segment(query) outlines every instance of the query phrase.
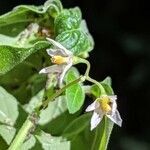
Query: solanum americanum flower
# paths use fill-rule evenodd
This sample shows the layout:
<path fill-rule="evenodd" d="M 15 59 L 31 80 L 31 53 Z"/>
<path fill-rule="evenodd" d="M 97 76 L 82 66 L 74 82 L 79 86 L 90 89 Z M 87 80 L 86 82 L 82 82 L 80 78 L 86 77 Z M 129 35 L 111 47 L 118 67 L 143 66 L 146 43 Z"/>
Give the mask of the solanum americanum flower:
<path fill-rule="evenodd" d="M 39 73 L 45 73 L 49 74 L 54 73 L 58 74 L 59 79 L 59 83 L 60 87 L 63 81 L 63 79 L 66 73 L 70 68 L 73 64 L 73 54 L 72 52 L 68 50 L 63 46 L 59 43 L 49 38 L 46 39 L 49 41 L 52 45 L 53 43 L 54 48 L 47 49 L 47 54 L 51 56 L 51 61 L 54 65 L 47 67 L 42 69 Z"/>
<path fill-rule="evenodd" d="M 87 107 L 86 112 L 93 111 L 94 111 L 91 119 L 91 130 L 93 130 L 101 121 L 104 116 L 106 116 L 110 119 L 115 123 L 120 126 L 122 125 L 122 120 L 119 113 L 117 109 L 117 105 L 116 101 L 117 97 L 116 95 L 111 96 L 103 95 L 101 96 L 95 100 L 92 104 Z"/>

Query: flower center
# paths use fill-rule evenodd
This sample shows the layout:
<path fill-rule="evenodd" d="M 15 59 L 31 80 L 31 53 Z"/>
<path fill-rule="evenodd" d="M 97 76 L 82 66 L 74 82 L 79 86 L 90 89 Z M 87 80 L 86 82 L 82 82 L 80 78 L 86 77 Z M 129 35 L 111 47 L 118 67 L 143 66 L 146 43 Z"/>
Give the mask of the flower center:
<path fill-rule="evenodd" d="M 99 103 L 100 101 L 100 106 L 103 112 L 106 113 L 110 112 L 112 108 L 111 107 L 111 102 L 109 97 L 107 96 L 103 96 L 101 97 Z"/>
<path fill-rule="evenodd" d="M 68 57 L 65 57 L 58 55 L 54 56 L 51 58 L 52 63 L 56 64 L 60 65 L 58 64 L 63 64 L 67 62 L 68 61 Z"/>

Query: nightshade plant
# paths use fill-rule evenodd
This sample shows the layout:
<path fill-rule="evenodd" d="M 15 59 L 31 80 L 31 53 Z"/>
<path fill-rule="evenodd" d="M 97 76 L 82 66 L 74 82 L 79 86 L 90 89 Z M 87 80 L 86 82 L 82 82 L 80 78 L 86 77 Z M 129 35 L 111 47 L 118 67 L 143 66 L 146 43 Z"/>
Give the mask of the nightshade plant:
<path fill-rule="evenodd" d="M 91 50 L 93 49 L 94 43 L 92 37 L 87 28 L 86 22 L 82 18 L 81 12 L 79 8 L 64 9 L 59 0 L 47 0 L 43 6 L 29 6 L 23 5 L 15 7 L 12 11 L 0 16 L 0 98 L 0 150 L 7 150 L 54 150 L 106 150 L 114 123 L 121 126 L 122 122 L 121 118 L 117 109 L 116 97 L 111 86 L 111 78 L 108 77 L 100 83 L 89 76 L 90 68 L 90 64 L 87 59 Z M 87 68 L 84 74 L 81 75 L 75 65 L 81 63 L 86 64 Z M 82 107 L 86 102 L 86 96 L 89 96 L 91 103 L 87 108 Z M 85 85 L 85 81 L 88 81 L 89 85 Z M 93 111 L 93 115 L 89 112 L 85 111 Z"/>

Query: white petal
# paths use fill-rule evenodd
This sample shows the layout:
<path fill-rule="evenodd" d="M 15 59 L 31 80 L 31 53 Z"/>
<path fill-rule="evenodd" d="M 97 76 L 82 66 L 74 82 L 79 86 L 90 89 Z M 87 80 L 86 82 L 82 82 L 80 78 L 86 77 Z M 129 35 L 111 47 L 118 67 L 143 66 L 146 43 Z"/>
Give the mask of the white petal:
<path fill-rule="evenodd" d="M 54 46 L 59 48 L 63 53 L 64 51 L 67 56 L 73 55 L 71 54 L 73 53 L 68 50 L 58 42 L 54 41 L 53 39 L 47 38 L 46 39 L 51 42 Z"/>
<path fill-rule="evenodd" d="M 63 69 L 64 68 L 60 65 L 54 65 L 44 68 L 42 70 L 41 69 L 39 73 L 41 74 L 44 73 L 44 74 L 47 73 L 61 73 Z"/>
<path fill-rule="evenodd" d="M 46 50 L 49 56 L 50 55 L 52 57 L 58 55 L 66 57 L 69 55 L 66 55 L 66 53 L 60 49 L 48 49 Z"/>
<path fill-rule="evenodd" d="M 101 121 L 103 116 L 100 116 L 99 114 L 94 111 L 91 119 L 91 130 L 92 130 L 97 127 L 97 126 L 100 122 Z"/>
<path fill-rule="evenodd" d="M 112 104 L 112 115 L 115 114 L 115 113 L 117 109 L 117 105 L 116 101 L 113 101 Z"/>
<path fill-rule="evenodd" d="M 117 99 L 117 95 L 111 95 L 113 96 L 108 96 L 112 101 L 116 101 Z"/>
<path fill-rule="evenodd" d="M 61 75 L 60 76 L 59 85 L 61 88 L 61 86 L 63 82 L 64 77 L 65 75 L 72 65 L 72 63 L 68 63 L 70 64 L 64 65 L 65 66 Z"/>
<path fill-rule="evenodd" d="M 95 101 L 87 107 L 85 111 L 87 112 L 92 111 L 99 107 L 99 103 L 96 101 Z"/>
<path fill-rule="evenodd" d="M 108 119 L 109 118 L 115 123 L 119 126 L 121 127 L 122 125 L 122 120 L 118 110 L 116 110 L 114 114 L 110 115 L 107 115 Z"/>

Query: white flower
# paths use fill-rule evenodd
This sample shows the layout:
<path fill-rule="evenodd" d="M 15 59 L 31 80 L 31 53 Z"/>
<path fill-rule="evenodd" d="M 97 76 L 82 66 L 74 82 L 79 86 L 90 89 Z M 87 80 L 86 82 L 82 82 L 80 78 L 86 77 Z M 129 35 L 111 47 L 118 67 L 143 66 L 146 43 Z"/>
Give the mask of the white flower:
<path fill-rule="evenodd" d="M 117 109 L 117 106 L 116 101 L 117 97 L 116 95 L 110 96 L 105 95 L 101 96 L 102 97 L 96 99 L 92 104 L 87 107 L 86 112 L 93 111 L 94 111 L 91 119 L 91 130 L 93 130 L 101 121 L 104 116 L 105 115 L 115 123 L 120 126 L 122 126 L 122 120 L 119 113 Z"/>
<path fill-rule="evenodd" d="M 48 54 L 49 55 L 51 56 L 51 60 L 53 64 L 56 64 L 42 69 L 39 73 L 44 73 L 48 74 L 55 73 L 59 74 L 59 83 L 60 87 L 63 81 L 63 79 L 66 73 L 70 68 L 73 64 L 73 54 L 72 52 L 68 50 L 59 43 L 49 38 L 46 39 L 49 41 L 52 45 L 53 43 L 54 48 L 52 49 L 48 49 L 46 50 Z"/>

